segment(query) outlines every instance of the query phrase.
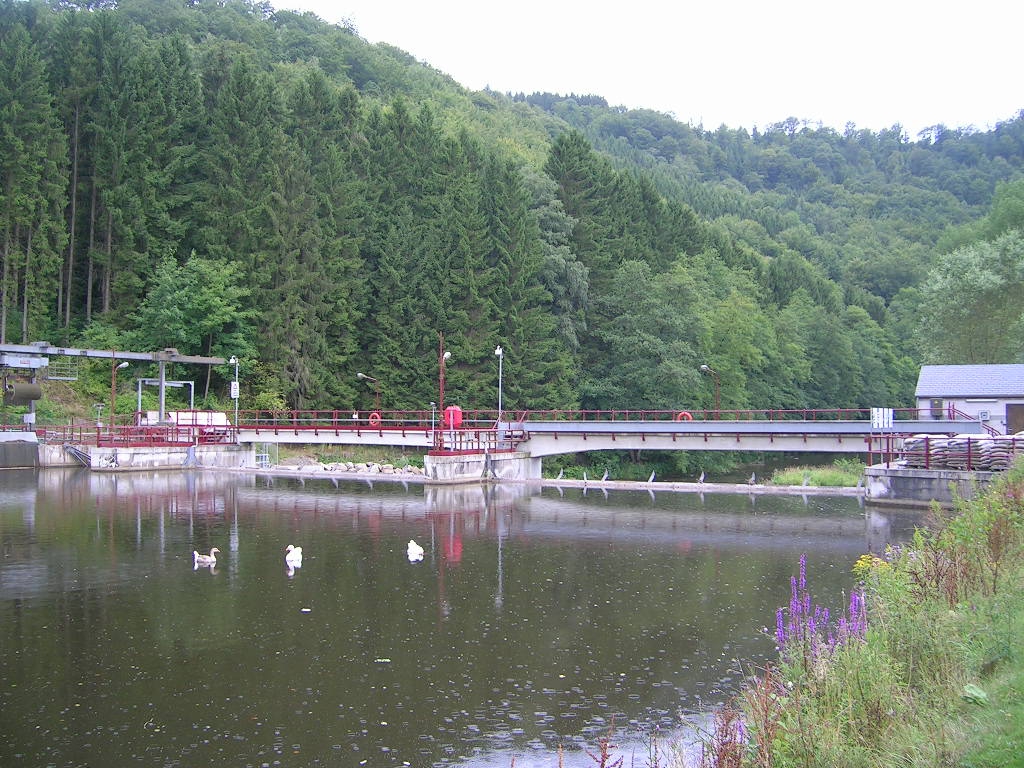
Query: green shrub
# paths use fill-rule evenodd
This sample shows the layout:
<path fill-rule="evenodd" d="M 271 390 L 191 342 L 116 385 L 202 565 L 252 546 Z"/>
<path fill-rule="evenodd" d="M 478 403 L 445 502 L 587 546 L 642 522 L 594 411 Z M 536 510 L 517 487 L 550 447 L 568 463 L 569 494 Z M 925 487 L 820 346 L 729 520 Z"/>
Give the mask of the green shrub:
<path fill-rule="evenodd" d="M 828 633 L 818 608 L 805 599 L 803 567 L 795 586 L 789 614 L 799 613 L 803 626 L 779 619 L 780 663 L 751 681 L 733 706 L 742 713 L 747 735 L 739 763 L 735 751 L 702 762 L 702 768 L 849 766 L 963 766 L 967 768 L 1024 767 L 1024 533 L 1024 470 L 1018 465 L 979 500 L 960 503 L 951 514 L 936 514 L 934 527 L 919 529 L 909 545 L 891 549 L 883 556 L 863 555 L 852 568 L 866 603 L 867 630 L 849 637 L 857 641 L 820 645 Z"/>
<path fill-rule="evenodd" d="M 839 459 L 833 465 L 820 467 L 800 466 L 774 471 L 770 483 L 777 485 L 791 485 L 796 486 L 807 485 L 819 487 L 854 487 L 860 482 L 864 471 L 864 465 L 854 459 Z"/>

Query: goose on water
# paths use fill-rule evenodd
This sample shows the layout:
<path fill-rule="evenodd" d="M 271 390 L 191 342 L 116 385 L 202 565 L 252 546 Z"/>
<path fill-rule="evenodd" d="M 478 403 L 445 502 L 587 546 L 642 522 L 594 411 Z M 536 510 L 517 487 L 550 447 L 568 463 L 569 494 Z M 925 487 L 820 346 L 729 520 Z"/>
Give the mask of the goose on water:
<path fill-rule="evenodd" d="M 200 552 L 194 550 L 194 566 L 211 566 L 216 565 L 216 554 L 221 551 L 216 547 L 214 547 L 210 550 L 208 555 L 199 553 Z"/>
<path fill-rule="evenodd" d="M 292 567 L 301 567 L 302 563 L 302 548 L 289 544 L 285 550 L 285 560 L 288 565 Z"/>

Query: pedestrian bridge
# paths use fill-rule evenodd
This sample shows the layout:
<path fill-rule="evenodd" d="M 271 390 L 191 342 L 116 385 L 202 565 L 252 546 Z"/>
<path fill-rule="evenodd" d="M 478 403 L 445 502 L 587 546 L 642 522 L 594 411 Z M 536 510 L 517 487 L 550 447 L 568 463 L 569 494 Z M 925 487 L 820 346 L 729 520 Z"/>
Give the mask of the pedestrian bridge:
<path fill-rule="evenodd" d="M 233 438 L 245 443 L 402 446 L 440 453 L 519 451 L 536 458 L 555 455 L 605 450 L 736 451 L 768 452 L 891 453 L 907 435 L 985 434 L 978 421 L 942 422 L 927 420 L 896 421 L 891 428 L 880 428 L 863 419 L 807 419 L 779 418 L 735 421 L 721 420 L 623 419 L 572 418 L 577 414 L 561 413 L 558 418 L 535 417 L 505 422 L 465 423 L 458 429 L 443 429 L 440 425 L 404 420 L 399 424 L 329 423 L 306 421 L 240 423 Z"/>
<path fill-rule="evenodd" d="M 606 450 L 638 450 L 850 453 L 865 455 L 869 464 L 892 460 L 916 449 L 927 467 L 931 453 L 929 439 L 945 454 L 950 452 L 946 436 L 962 435 L 966 463 L 981 457 L 990 433 L 981 422 L 952 412 L 942 421 L 923 417 L 931 412 L 905 411 L 871 411 L 845 410 L 695 412 L 639 411 L 558 411 L 506 413 L 500 421 L 496 412 L 467 412 L 457 426 L 438 421 L 436 412 L 249 411 L 239 413 L 237 423 L 230 421 L 231 414 L 207 411 L 173 411 L 174 422 L 152 423 L 137 417 L 132 424 L 39 428 L 34 431 L 40 442 L 80 448 L 80 463 L 95 466 L 88 445 L 116 458 L 118 449 L 188 451 L 189 462 L 201 446 L 228 448 L 237 445 L 255 456 L 267 444 L 394 446 L 423 451 L 432 477 L 440 482 L 455 477 L 529 478 L 541 476 L 541 460 L 547 456 Z M 912 435 L 924 440 L 924 450 L 908 439 Z"/>
<path fill-rule="evenodd" d="M 52 437 L 74 443 L 107 446 L 130 445 L 252 443 L 398 446 L 438 453 L 517 451 L 536 457 L 604 450 L 636 450 L 882 453 L 896 450 L 904 437 L 912 435 L 984 435 L 988 433 L 981 422 L 955 413 L 944 419 L 921 418 L 926 412 L 910 409 L 891 411 L 887 420 L 872 419 L 868 409 L 694 412 L 656 411 L 537 411 L 506 413 L 500 422 L 496 411 L 466 412 L 457 429 L 438 421 L 436 413 L 417 411 L 350 412 L 330 411 L 240 411 L 236 425 L 230 413 L 203 411 L 178 411 L 174 423 L 58 428 Z"/>
<path fill-rule="evenodd" d="M 397 446 L 422 450 L 433 454 L 514 451 L 535 457 L 604 450 L 741 451 L 770 452 L 889 453 L 897 449 L 903 437 L 914 435 L 986 434 L 983 424 L 955 413 L 942 420 L 927 418 L 915 409 L 885 411 L 881 420 L 876 410 L 790 410 L 689 412 L 681 411 L 527 411 L 503 414 L 501 421 L 495 411 L 466 412 L 456 428 L 437 419 L 438 413 L 429 411 L 258 411 L 240 412 L 237 425 L 230 422 L 231 414 L 177 411 L 174 425 L 96 427 L 95 439 L 103 443 L 187 442 L 192 443 L 256 443 Z"/>

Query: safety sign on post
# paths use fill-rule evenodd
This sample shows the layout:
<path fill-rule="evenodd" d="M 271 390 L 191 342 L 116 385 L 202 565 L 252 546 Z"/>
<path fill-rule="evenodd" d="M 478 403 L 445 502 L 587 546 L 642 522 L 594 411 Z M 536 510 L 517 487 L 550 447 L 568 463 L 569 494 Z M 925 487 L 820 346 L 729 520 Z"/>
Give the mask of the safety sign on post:
<path fill-rule="evenodd" d="M 230 398 L 237 400 L 239 397 L 239 382 L 234 380 L 230 382 Z"/>

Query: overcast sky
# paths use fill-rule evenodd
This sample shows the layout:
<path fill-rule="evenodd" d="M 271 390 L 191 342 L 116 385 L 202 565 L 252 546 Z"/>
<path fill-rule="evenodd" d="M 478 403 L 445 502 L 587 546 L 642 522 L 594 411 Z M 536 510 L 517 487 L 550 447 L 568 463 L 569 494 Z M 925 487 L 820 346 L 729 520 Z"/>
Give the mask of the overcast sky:
<path fill-rule="evenodd" d="M 467 88 L 530 93 L 536 91 L 601 95 L 613 106 L 655 109 L 704 128 L 766 126 L 791 116 L 843 130 L 848 122 L 876 131 L 900 123 L 912 139 L 927 126 L 989 128 L 1024 109 L 1019 38 L 1024 18 L 1024 2 L 884 0 L 841 2 L 837 0 L 639 0 L 616 4 L 593 0 L 519 0 L 509 3 L 476 0 L 270 0 L 274 7 L 311 11 L 328 22 L 348 20 L 365 40 L 392 44 L 449 75 Z"/>

